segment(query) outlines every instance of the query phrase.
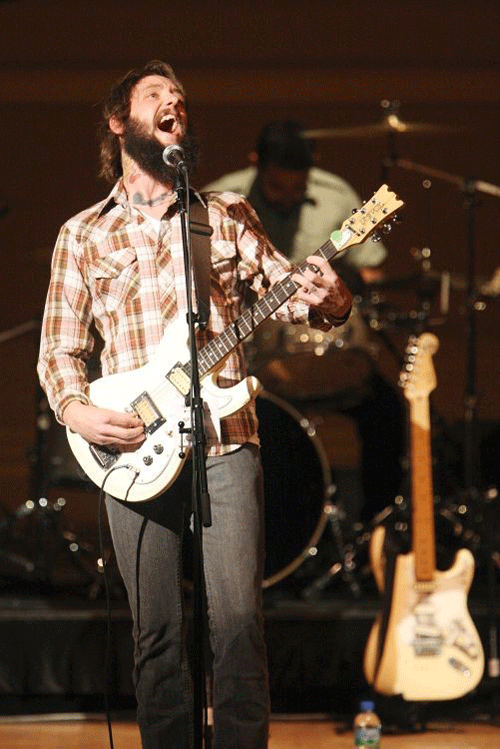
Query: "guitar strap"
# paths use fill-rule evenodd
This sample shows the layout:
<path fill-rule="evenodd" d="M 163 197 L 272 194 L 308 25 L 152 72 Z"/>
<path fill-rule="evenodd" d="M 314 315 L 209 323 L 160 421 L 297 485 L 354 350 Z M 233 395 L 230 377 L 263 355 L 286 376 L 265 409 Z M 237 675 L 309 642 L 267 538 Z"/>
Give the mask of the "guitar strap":
<path fill-rule="evenodd" d="M 208 323 L 210 312 L 210 280 L 211 236 L 214 230 L 209 226 L 208 209 L 195 195 L 191 194 L 192 201 L 190 205 L 189 216 L 189 227 L 191 240 L 193 272 L 198 311 L 198 323 L 200 330 L 204 330 Z"/>

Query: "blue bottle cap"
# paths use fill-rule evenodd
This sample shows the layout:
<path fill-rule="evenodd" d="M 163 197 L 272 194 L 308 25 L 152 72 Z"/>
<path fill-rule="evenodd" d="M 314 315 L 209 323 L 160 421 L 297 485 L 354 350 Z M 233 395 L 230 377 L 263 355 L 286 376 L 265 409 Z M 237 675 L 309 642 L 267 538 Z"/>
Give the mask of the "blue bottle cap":
<path fill-rule="evenodd" d="M 373 711 L 374 707 L 374 702 L 372 701 L 362 701 L 360 704 L 360 710 L 364 712 L 369 711 Z"/>

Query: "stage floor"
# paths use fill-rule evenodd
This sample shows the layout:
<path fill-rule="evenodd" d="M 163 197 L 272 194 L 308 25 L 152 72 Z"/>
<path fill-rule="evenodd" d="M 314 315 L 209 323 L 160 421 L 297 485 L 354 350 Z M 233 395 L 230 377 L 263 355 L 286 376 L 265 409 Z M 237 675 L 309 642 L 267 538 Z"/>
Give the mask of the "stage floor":
<path fill-rule="evenodd" d="M 0 641 L 10 644 L 0 652 L 0 720 L 28 716 L 61 714 L 94 716 L 102 712 L 106 683 L 111 706 L 117 716 L 135 708 L 132 683 L 132 642 L 130 612 L 125 601 L 114 601 L 111 614 L 110 667 L 108 680 L 104 672 L 107 620 L 105 602 L 48 593 L 16 595 L 12 589 L 0 595 Z M 352 599 L 338 588 L 320 600 L 307 602 L 285 596 L 268 600 L 264 611 L 272 711 L 276 718 L 281 715 L 328 715 L 331 721 L 345 720 L 352 715 L 360 700 L 372 697 L 363 675 L 362 661 L 366 641 L 380 604 L 375 598 Z M 485 676 L 476 689 L 459 699 L 424 704 L 406 703 L 399 697 L 377 697 L 377 708 L 387 729 L 393 725 L 403 730 L 423 722 L 445 721 L 474 723 L 485 715 L 500 715 L 500 693 L 497 680 Z M 488 654 L 488 611 L 484 598 L 470 601 L 470 610 Z"/>
<path fill-rule="evenodd" d="M 56 718 L 32 719 L 28 722 L 21 719 L 0 721 L 0 745 L 6 749 L 105 749 L 109 744 L 107 722 L 94 718 L 87 720 L 84 716 Z M 500 744 L 500 728 L 486 724 L 433 723 L 422 733 L 383 735 L 383 749 L 492 749 Z M 287 719 L 272 720 L 270 734 L 269 749 L 351 749 L 353 745 L 352 730 L 344 731 L 341 725 L 325 719 L 310 719 L 299 718 L 291 720 Z M 116 721 L 113 725 L 113 736 L 115 749 L 140 749 L 139 731 L 133 721 Z"/>

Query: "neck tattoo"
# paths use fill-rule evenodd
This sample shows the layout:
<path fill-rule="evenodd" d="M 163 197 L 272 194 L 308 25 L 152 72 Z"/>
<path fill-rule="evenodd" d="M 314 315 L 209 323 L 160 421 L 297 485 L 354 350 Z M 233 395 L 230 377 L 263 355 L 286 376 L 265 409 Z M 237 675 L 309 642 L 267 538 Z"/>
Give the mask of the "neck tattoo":
<path fill-rule="evenodd" d="M 132 202 L 137 205 L 141 205 L 151 207 L 158 205 L 166 201 L 170 197 L 171 193 L 165 192 L 156 197 L 151 199 L 147 199 L 143 196 L 141 192 L 135 192 L 132 198 Z"/>

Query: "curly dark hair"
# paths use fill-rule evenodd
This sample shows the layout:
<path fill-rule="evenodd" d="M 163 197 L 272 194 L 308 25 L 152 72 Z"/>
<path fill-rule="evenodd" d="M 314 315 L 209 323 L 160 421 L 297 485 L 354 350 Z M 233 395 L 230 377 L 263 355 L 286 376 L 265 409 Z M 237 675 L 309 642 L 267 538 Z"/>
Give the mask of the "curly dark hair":
<path fill-rule="evenodd" d="M 146 63 L 142 69 L 133 69 L 126 73 L 112 88 L 104 101 L 102 109 L 102 118 L 99 128 L 100 154 L 100 168 L 99 175 L 113 184 L 123 173 L 121 159 L 121 154 L 118 136 L 110 130 L 109 121 L 111 117 L 116 117 L 122 124 L 128 119 L 130 112 L 130 100 L 132 89 L 142 78 L 152 75 L 162 76 L 172 81 L 184 96 L 184 88 L 176 76 L 171 66 L 159 60 L 153 60 Z"/>

